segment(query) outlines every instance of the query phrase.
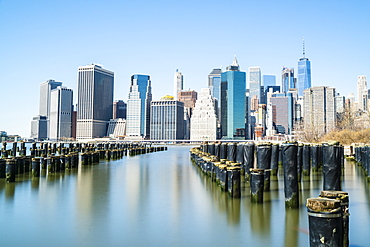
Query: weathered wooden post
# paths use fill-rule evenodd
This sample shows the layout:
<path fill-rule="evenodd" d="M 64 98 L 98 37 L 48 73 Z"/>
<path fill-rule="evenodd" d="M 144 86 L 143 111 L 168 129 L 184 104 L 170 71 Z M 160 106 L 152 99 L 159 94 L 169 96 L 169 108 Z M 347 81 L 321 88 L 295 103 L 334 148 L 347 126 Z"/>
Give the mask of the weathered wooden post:
<path fill-rule="evenodd" d="M 270 163 L 271 171 L 271 175 L 276 176 L 278 172 L 278 168 L 279 154 L 279 144 L 273 144 L 271 148 L 271 165 Z"/>
<path fill-rule="evenodd" d="M 32 177 L 40 177 L 40 158 L 32 158 Z"/>
<path fill-rule="evenodd" d="M 250 169 L 254 168 L 254 152 L 255 146 L 254 142 L 249 142 L 245 145 L 244 146 L 244 161 L 245 177 L 248 181 L 250 178 Z"/>
<path fill-rule="evenodd" d="M 15 167 L 16 163 L 15 159 L 6 159 L 6 182 L 15 182 Z"/>
<path fill-rule="evenodd" d="M 6 160 L 2 159 L 0 159 L 0 178 L 6 178 Z"/>
<path fill-rule="evenodd" d="M 342 237 L 343 241 L 343 245 L 344 247 L 348 247 L 349 245 L 349 197 L 347 192 L 341 191 L 321 191 L 320 196 L 322 198 L 335 199 L 340 201 L 341 210 L 342 216 L 342 223 L 343 235 Z"/>
<path fill-rule="evenodd" d="M 341 165 L 340 160 L 338 160 L 339 155 L 338 154 L 339 149 L 338 142 L 337 142 L 327 145 L 323 145 L 323 172 L 324 176 L 323 183 L 323 190 L 329 190 L 340 191 L 341 189 Z"/>
<path fill-rule="evenodd" d="M 262 169 L 256 169 L 252 168 L 250 174 L 250 184 L 251 198 L 251 202 L 254 203 L 263 203 L 264 182 L 264 170 Z"/>
<path fill-rule="evenodd" d="M 293 208 L 297 208 L 299 205 L 299 194 L 298 185 L 297 162 L 297 152 L 298 148 L 296 143 L 283 143 L 282 146 L 282 153 L 284 172 L 284 185 L 285 199 L 285 203 L 286 207 Z"/>
<path fill-rule="evenodd" d="M 341 209 L 340 200 L 329 199 L 325 198 L 308 198 L 306 203 L 308 214 L 309 226 L 310 246 L 313 247 L 325 246 L 336 247 L 343 247 L 343 238 L 342 240 L 343 232 L 343 226 Z"/>
<path fill-rule="evenodd" d="M 227 169 L 228 180 L 227 178 L 228 184 L 228 191 L 231 197 L 236 198 L 240 198 L 241 196 L 241 184 L 240 169 L 241 171 L 240 163 L 235 163 L 235 166 L 228 166 Z"/>
<path fill-rule="evenodd" d="M 302 160 L 302 170 L 303 176 L 309 176 L 310 174 L 310 146 L 307 144 L 306 143 L 303 147 Z"/>

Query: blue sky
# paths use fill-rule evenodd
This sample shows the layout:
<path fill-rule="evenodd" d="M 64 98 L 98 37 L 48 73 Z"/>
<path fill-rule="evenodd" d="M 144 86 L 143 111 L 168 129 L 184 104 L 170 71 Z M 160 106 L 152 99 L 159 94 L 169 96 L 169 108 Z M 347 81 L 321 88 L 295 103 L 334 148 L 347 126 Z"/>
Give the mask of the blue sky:
<path fill-rule="evenodd" d="M 370 1 L 315 0 L 309 1 L 218 1 L 160 1 L 119 1 L 112 0 L 100 1 L 0 0 L 0 96 L 3 103 L 0 112 L 0 129 L 29 138 L 31 117 L 38 115 L 39 93 L 39 84 L 49 79 L 61 80 L 64 86 L 74 89 L 75 102 L 77 98 L 77 67 L 97 62 L 115 73 L 115 99 L 127 100 L 131 75 L 137 73 L 150 74 L 152 82 L 153 99 L 156 100 L 166 94 L 172 94 L 173 75 L 177 68 L 184 74 L 184 88 L 198 91 L 207 86 L 207 74 L 216 67 L 226 68 L 236 55 L 242 70 L 247 72 L 250 66 L 260 66 L 263 74 L 275 74 L 280 85 L 281 70 L 283 66 L 297 68 L 298 59 L 302 56 L 302 37 L 306 42 L 306 56 L 311 60 L 312 78 L 312 86 L 322 85 L 335 87 L 340 94 L 346 96 L 351 92 L 356 93 L 357 75 L 366 75 L 369 79 L 370 67 L 370 14 Z"/>

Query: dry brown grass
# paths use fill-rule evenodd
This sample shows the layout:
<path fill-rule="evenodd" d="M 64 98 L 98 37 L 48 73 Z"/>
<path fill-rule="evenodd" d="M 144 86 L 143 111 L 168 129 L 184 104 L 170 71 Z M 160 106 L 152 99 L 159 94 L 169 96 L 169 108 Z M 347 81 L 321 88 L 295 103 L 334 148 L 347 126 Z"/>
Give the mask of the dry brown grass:
<path fill-rule="evenodd" d="M 333 131 L 324 136 L 319 140 L 321 141 L 326 141 L 333 140 L 338 141 L 343 145 L 349 145 L 353 143 L 370 143 L 370 128 L 366 128 L 368 129 L 354 130 L 350 130 L 346 129 L 338 131 Z"/>

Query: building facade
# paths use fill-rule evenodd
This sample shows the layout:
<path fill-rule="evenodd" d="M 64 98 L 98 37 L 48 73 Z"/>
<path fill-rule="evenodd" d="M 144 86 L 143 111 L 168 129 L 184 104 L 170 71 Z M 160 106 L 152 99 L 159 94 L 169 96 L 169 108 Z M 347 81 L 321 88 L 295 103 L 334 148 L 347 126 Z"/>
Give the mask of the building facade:
<path fill-rule="evenodd" d="M 184 103 L 179 101 L 173 100 L 162 100 L 158 101 L 152 101 L 151 103 L 150 134 L 151 140 L 180 140 L 184 139 Z"/>
<path fill-rule="evenodd" d="M 113 138 L 124 138 L 126 135 L 126 119 L 120 118 L 116 118 L 118 119 L 111 119 L 109 123 L 107 132 L 107 136 Z"/>
<path fill-rule="evenodd" d="M 136 74 L 131 76 L 131 82 L 129 95 L 127 103 L 127 123 L 126 136 L 132 138 L 139 138 L 148 139 L 150 136 L 150 105 L 152 100 L 151 83 L 149 75 L 144 75 Z"/>
<path fill-rule="evenodd" d="M 303 96 L 303 91 L 306 89 L 311 87 L 311 66 L 310 62 L 308 58 L 302 57 L 304 58 L 300 58 L 298 62 L 298 71 L 297 84 L 298 94 L 299 96 Z"/>
<path fill-rule="evenodd" d="M 109 120 L 112 118 L 113 106 L 114 73 L 101 67 L 100 65 L 93 64 L 85 66 L 78 67 L 78 98 L 77 115 L 76 138 L 79 139 L 90 139 L 104 137 L 107 132 L 107 127 Z"/>
<path fill-rule="evenodd" d="M 227 139 L 245 139 L 245 136 L 240 135 L 242 128 L 245 134 L 246 102 L 246 73 L 241 71 L 240 71 L 238 63 L 236 57 L 235 57 L 232 65 L 228 66 L 225 73 L 224 71 L 221 75 L 221 132 L 222 138 Z"/>
<path fill-rule="evenodd" d="M 203 88 L 199 94 L 199 97 L 195 105 L 193 115 L 191 119 L 191 123 L 190 138 L 192 140 L 217 140 L 217 120 L 215 102 L 216 102 L 211 95 L 211 88 Z"/>
<path fill-rule="evenodd" d="M 39 115 L 35 117 L 33 117 L 33 119 L 31 122 L 31 133 L 30 138 L 31 138 L 37 141 L 42 141 L 47 139 L 48 138 L 47 134 L 47 130 L 48 120 L 46 116 Z"/>
<path fill-rule="evenodd" d="M 72 123 L 73 101 L 73 93 L 72 89 L 69 89 L 65 87 L 58 86 L 57 88 L 51 91 L 50 104 L 49 129 L 49 139 L 58 141 L 61 140 L 67 140 L 72 138 Z"/>
<path fill-rule="evenodd" d="M 174 75 L 174 97 L 176 101 L 178 98 L 178 93 L 182 91 L 183 89 L 183 77 L 182 73 L 177 70 L 176 71 Z"/>
<path fill-rule="evenodd" d="M 270 97 L 270 101 L 272 109 L 272 121 L 275 129 L 277 133 L 288 135 L 292 134 L 294 119 L 294 102 L 292 93 L 273 93 L 271 99 Z"/>
<path fill-rule="evenodd" d="M 321 133 L 327 133 L 331 131 L 335 128 L 336 118 L 336 110 L 335 89 L 333 88 L 322 86 L 317 87 L 312 87 L 308 89 L 304 90 L 303 109 L 304 124 L 305 128 L 310 129 L 317 131 Z"/>
<path fill-rule="evenodd" d="M 363 76 L 358 76 L 357 85 L 357 94 L 358 110 L 365 111 L 369 110 L 368 109 L 367 102 L 368 104 L 368 92 L 366 76 L 362 75 Z"/>
<path fill-rule="evenodd" d="M 222 70 L 219 68 L 214 68 L 208 76 L 208 87 L 210 90 L 212 98 L 213 97 L 219 101 L 217 102 L 220 102 L 221 96 L 221 76 Z"/>
<path fill-rule="evenodd" d="M 287 93 L 291 88 L 295 88 L 294 70 L 295 69 L 291 68 L 283 67 L 282 74 L 282 85 L 281 89 L 283 93 Z"/>
<path fill-rule="evenodd" d="M 261 72 L 260 67 L 250 67 L 249 70 L 249 94 L 252 99 L 255 95 L 258 100 L 257 106 L 261 101 Z"/>
<path fill-rule="evenodd" d="M 121 100 L 116 100 L 118 101 L 113 102 L 113 119 L 116 119 L 121 118 L 126 119 L 127 113 L 127 103 Z"/>

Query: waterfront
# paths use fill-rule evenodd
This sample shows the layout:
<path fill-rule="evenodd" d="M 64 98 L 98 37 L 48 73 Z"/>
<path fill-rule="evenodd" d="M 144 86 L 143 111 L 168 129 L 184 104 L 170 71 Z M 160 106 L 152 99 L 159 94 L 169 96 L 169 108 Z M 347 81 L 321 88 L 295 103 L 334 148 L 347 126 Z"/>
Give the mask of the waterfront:
<path fill-rule="evenodd" d="M 15 246 L 200 246 L 308 246 L 308 222 L 305 204 L 306 198 L 319 196 L 322 186 L 322 173 L 311 174 L 311 180 L 301 181 L 300 209 L 285 209 L 283 185 L 283 178 L 281 174 L 271 184 L 271 191 L 265 193 L 264 204 L 250 204 L 249 187 L 243 182 L 242 199 L 231 199 L 195 166 L 191 164 L 189 156 L 189 146 L 169 146 L 168 151 L 126 157 L 113 161 L 102 161 L 98 164 L 32 179 L 28 174 L 18 176 L 15 183 L 6 184 L 4 179 L 0 179 L 0 209 L 2 221 L 0 235 L 4 245 Z M 347 163 L 341 188 L 350 195 L 350 246 L 367 246 L 370 240 L 368 233 L 370 226 L 370 186 L 366 181 L 362 171 L 352 163 Z"/>

